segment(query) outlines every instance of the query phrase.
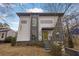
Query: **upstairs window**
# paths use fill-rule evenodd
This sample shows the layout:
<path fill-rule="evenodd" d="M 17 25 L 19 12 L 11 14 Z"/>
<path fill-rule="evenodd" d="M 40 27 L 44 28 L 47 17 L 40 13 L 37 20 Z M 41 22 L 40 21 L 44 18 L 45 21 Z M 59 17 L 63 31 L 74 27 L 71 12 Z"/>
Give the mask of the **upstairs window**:
<path fill-rule="evenodd" d="M 27 24 L 27 21 L 26 20 L 22 20 L 21 23 L 23 24 Z"/>
<path fill-rule="evenodd" d="M 32 26 L 37 26 L 37 17 L 32 17 Z"/>

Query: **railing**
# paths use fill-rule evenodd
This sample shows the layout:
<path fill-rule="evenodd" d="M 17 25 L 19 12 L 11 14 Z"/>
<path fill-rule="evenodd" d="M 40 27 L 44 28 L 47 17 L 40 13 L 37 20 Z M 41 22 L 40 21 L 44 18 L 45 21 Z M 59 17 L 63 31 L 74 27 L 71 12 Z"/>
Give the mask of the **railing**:
<path fill-rule="evenodd" d="M 79 56 L 79 51 L 76 50 L 72 48 L 65 48 L 65 53 L 71 56 Z"/>

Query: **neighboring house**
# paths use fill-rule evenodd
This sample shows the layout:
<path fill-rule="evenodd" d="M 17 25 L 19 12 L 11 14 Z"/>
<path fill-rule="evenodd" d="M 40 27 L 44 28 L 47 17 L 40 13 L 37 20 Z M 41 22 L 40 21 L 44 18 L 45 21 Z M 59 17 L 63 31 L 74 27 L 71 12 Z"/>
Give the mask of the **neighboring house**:
<path fill-rule="evenodd" d="M 5 27 L 1 27 L 0 30 L 0 41 L 5 41 L 5 38 L 10 36 L 15 37 L 16 36 L 16 32 L 11 29 Z"/>
<path fill-rule="evenodd" d="M 10 29 L 9 30 L 7 33 L 7 37 L 10 36 L 15 37 L 17 34 L 14 30 Z"/>
<path fill-rule="evenodd" d="M 4 41 L 7 36 L 7 33 L 9 30 L 5 28 L 0 28 L 0 41 Z"/>
<path fill-rule="evenodd" d="M 18 33 L 17 38 L 17 42 L 25 42 L 34 41 L 38 41 L 51 40 L 52 35 L 54 28 L 56 25 L 57 21 L 61 21 L 59 20 L 59 16 L 61 18 L 63 15 L 63 13 L 17 13 L 17 14 L 19 17 L 20 18 L 19 25 Z M 59 30 L 61 30 L 60 28 Z M 59 24 L 60 24 L 60 23 L 59 22 Z M 57 24 L 57 26 L 58 26 L 58 25 Z M 60 33 L 59 34 L 60 36 Z"/>

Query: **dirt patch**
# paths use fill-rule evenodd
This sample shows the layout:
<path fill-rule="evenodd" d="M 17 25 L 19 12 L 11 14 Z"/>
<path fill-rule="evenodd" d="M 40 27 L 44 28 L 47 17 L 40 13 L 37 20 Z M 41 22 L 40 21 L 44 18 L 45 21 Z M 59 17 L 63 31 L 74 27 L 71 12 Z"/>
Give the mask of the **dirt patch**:
<path fill-rule="evenodd" d="M 45 56 L 49 55 L 44 49 L 44 48 L 33 46 L 23 46 L 25 47 L 19 46 L 14 46 L 14 47 L 10 45 L 12 44 L 0 44 L 0 55 L 3 56 Z"/>

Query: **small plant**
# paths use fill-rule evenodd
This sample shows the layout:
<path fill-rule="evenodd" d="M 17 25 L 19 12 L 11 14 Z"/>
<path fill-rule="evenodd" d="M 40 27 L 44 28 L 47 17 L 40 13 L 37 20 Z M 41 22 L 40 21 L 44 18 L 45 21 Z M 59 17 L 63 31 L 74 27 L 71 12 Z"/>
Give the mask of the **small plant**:
<path fill-rule="evenodd" d="M 15 46 L 16 42 L 16 37 L 13 37 L 11 41 L 11 46 Z"/>
<path fill-rule="evenodd" d="M 74 47 L 73 44 L 72 40 L 70 40 L 68 41 L 69 47 L 69 48 L 73 48 Z"/>
<path fill-rule="evenodd" d="M 10 37 L 6 37 L 5 39 L 5 43 L 11 43 L 11 44 L 13 47 L 16 43 L 16 37 L 8 36 Z"/>
<path fill-rule="evenodd" d="M 52 50 L 49 52 L 49 53 L 54 56 L 58 56 L 62 55 L 62 50 L 60 49 L 62 49 L 60 45 L 53 44 L 50 49 Z"/>

